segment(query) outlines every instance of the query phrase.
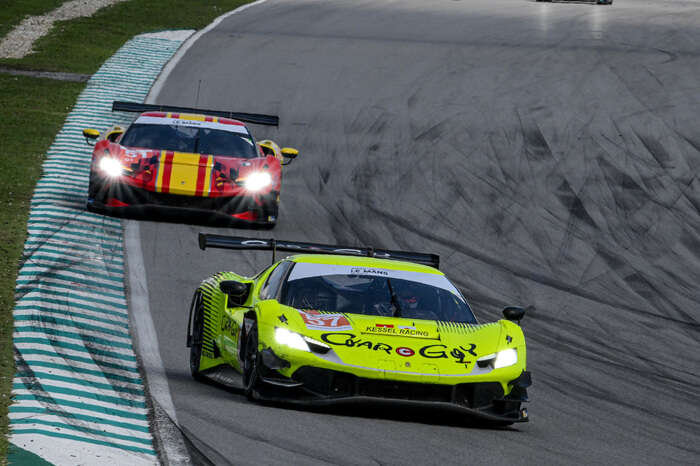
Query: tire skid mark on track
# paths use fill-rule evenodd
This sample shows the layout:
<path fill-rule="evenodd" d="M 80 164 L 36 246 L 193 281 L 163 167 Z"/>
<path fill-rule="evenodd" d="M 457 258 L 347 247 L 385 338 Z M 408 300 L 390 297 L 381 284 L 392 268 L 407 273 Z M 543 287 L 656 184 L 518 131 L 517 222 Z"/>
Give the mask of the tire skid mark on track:
<path fill-rule="evenodd" d="M 306 444 L 313 453 L 343 452 L 357 462 L 464 464 L 583 463 L 692 463 L 697 458 L 698 380 L 698 297 L 696 283 L 700 283 L 700 194 L 698 144 L 693 136 L 698 112 L 698 11 L 686 2 L 627 0 L 612 7 L 499 0 L 463 2 L 365 2 L 361 8 L 349 0 L 332 2 L 271 0 L 263 10 L 226 23 L 191 50 L 161 94 L 162 104 L 181 97 L 192 104 L 198 69 L 212 67 L 199 102 L 229 101 L 243 108 L 277 109 L 284 123 L 275 134 L 304 149 L 303 155 L 288 168 L 276 237 L 353 244 L 371 243 L 440 253 L 444 271 L 464 288 L 480 318 L 493 319 L 504 304 L 535 304 L 523 324 L 528 343 L 528 365 L 533 373 L 531 423 L 514 432 L 447 428 L 437 419 L 427 428 L 415 419 L 400 423 L 379 414 L 368 418 L 276 410 L 234 401 L 188 381 L 184 356 L 163 355 L 172 377 L 174 401 L 184 423 L 192 406 L 228 413 L 225 424 L 297 441 L 299 432 L 313 432 Z M 148 265 L 152 290 L 164 280 L 193 288 L 199 278 L 223 269 L 249 273 L 264 262 L 244 254 L 225 257 L 196 250 L 195 229 L 178 225 L 168 239 L 183 247 L 183 258 L 156 257 Z M 190 297 L 179 291 L 157 294 L 153 291 L 151 305 L 164 352 L 179 344 L 183 319 L 169 311 Z M 244 438 L 232 445 L 221 429 L 194 421 L 187 427 L 229 456 L 253 463 Z M 143 242 L 158 249 L 166 230 L 143 225 Z M 274 62 L 279 72 L 254 81 L 238 70 L 258 69 Z M 185 268 L 187 273 L 164 277 L 162 271 Z"/>

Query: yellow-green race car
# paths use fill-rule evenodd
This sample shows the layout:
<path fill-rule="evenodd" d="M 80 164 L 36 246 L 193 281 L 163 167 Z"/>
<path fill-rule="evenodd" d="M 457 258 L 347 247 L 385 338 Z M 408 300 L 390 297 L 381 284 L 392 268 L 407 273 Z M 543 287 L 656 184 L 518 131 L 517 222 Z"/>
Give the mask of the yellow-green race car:
<path fill-rule="evenodd" d="M 187 336 L 192 376 L 198 380 L 209 379 L 241 388 L 249 398 L 310 404 L 383 399 L 422 404 L 435 404 L 458 409 L 487 420 L 503 424 L 528 421 L 527 410 L 523 407 L 532 378 L 526 368 L 526 344 L 519 322 L 525 311 L 517 306 L 503 309 L 504 320 L 479 324 L 462 294 L 438 269 L 439 257 L 431 254 L 215 235 L 199 234 L 200 249 L 272 250 L 274 263 L 252 278 L 229 272 L 221 272 L 203 281 L 195 292 L 190 309 Z M 276 250 L 299 253 L 275 262 Z"/>

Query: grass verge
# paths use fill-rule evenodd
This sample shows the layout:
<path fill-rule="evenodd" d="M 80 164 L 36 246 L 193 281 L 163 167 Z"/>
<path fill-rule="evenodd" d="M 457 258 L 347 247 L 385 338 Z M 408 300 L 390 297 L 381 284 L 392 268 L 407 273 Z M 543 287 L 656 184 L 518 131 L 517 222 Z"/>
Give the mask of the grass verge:
<path fill-rule="evenodd" d="M 249 1 L 247 0 L 130 0 L 98 11 L 94 16 L 67 21 L 57 22 L 52 32 L 36 42 L 33 48 L 35 52 L 22 59 L 1 59 L 0 64 L 17 68 L 92 74 L 108 58 L 129 39 L 137 34 L 162 30 L 185 29 L 200 29 L 207 25 L 216 17 Z"/>
<path fill-rule="evenodd" d="M 15 280 L 26 234 L 26 223 L 33 189 L 41 173 L 41 166 L 46 152 L 85 84 L 0 74 L 0 104 L 3 111 L 3 122 L 0 126 L 0 207 L 0 463 L 6 463 L 8 447 L 8 428 L 7 409 L 10 403 L 10 391 L 14 368 L 12 349 L 12 335 Z M 135 35 L 146 32 L 180 29 L 200 29 L 222 14 L 250 1 L 248 0 L 131 0 L 99 11 L 92 17 L 57 22 L 52 32 L 34 45 L 34 53 L 22 59 L 1 59 L 0 64 L 15 68 L 92 74 L 117 50 Z M 8 0 L 0 13 L 0 34 L 4 35 L 27 15 L 43 14 L 61 4 L 61 0 Z"/>
<path fill-rule="evenodd" d="M 12 343 L 14 292 L 18 264 L 25 239 L 30 200 L 36 183 L 41 173 L 41 163 L 56 134 L 60 129 L 66 116 L 74 104 L 84 84 L 26 77 L 11 76 L 0 74 L 0 107 L 3 111 L 3 121 L 0 127 L 0 171 L 2 178 L 0 193 L 0 431 L 0 459 L 6 458 L 8 429 L 7 410 L 10 403 L 10 391 L 14 369 Z"/>

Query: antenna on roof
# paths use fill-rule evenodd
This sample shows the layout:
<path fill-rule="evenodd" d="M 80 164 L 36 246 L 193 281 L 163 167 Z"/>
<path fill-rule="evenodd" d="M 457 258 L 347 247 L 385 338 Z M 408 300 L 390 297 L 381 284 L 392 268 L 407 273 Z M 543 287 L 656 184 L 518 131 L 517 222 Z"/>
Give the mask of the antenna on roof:
<path fill-rule="evenodd" d="M 200 91 L 201 84 L 202 80 L 200 79 L 198 82 L 198 84 L 196 96 L 195 107 L 199 106 L 198 105 L 198 102 Z"/>

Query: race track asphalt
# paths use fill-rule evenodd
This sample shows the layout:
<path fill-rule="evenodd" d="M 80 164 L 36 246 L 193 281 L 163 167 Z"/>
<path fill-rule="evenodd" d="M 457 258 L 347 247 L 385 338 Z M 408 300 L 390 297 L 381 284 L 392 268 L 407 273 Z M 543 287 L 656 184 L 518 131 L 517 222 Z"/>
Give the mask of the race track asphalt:
<path fill-rule="evenodd" d="M 442 270 L 463 289 L 481 321 L 497 320 L 504 305 L 535 306 L 523 321 L 532 376 L 530 423 L 506 429 L 488 429 L 447 413 L 408 409 L 388 410 L 371 406 L 316 411 L 254 404 L 237 393 L 191 380 L 185 338 L 187 307 L 198 281 L 222 269 L 251 274 L 269 263 L 269 254 L 198 250 L 196 238 L 200 231 L 271 237 L 270 232 L 154 222 L 141 223 L 141 238 L 153 317 L 178 419 L 186 432 L 204 444 L 214 463 L 251 464 L 656 464 L 700 462 L 700 40 L 700 1 L 616 0 L 612 7 L 577 3 L 541 3 L 525 0 L 269 1 L 229 17 L 195 43 L 176 66 L 156 100 L 165 104 L 280 114 L 280 129 L 252 127 L 256 136 L 301 149 L 301 156 L 285 171 L 277 238 L 434 252 L 442 256 Z"/>

